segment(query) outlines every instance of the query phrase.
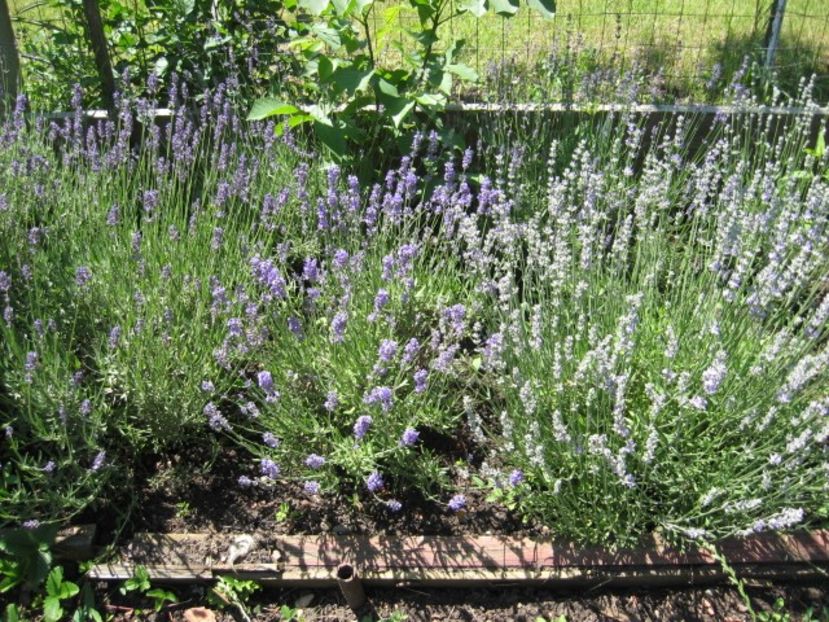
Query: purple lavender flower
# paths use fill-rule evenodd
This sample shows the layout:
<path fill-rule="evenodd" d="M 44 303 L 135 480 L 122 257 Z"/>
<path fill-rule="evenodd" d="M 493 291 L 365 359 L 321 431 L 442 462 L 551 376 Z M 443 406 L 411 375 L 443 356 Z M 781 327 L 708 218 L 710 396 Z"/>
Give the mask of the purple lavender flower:
<path fill-rule="evenodd" d="M 106 450 L 100 450 L 96 455 L 93 460 L 90 467 L 90 471 L 96 472 L 100 470 L 104 466 L 106 459 Z"/>
<path fill-rule="evenodd" d="M 303 279 L 313 283 L 317 281 L 319 277 L 319 269 L 317 259 L 309 257 L 305 259 L 303 267 Z"/>
<path fill-rule="evenodd" d="M 382 260 L 382 272 L 381 277 L 384 281 L 388 281 L 392 279 L 394 270 L 395 263 L 395 259 L 393 255 L 385 255 Z"/>
<path fill-rule="evenodd" d="M 427 390 L 428 376 L 428 371 L 422 368 L 414 373 L 413 377 L 415 385 L 413 390 L 417 393 L 422 393 Z"/>
<path fill-rule="evenodd" d="M 257 382 L 259 387 L 265 392 L 267 401 L 272 402 L 279 398 L 279 393 L 275 390 L 272 376 L 270 372 L 264 369 L 257 374 Z"/>
<path fill-rule="evenodd" d="M 254 482 L 251 478 L 245 475 L 241 475 L 237 480 L 238 486 L 242 488 L 248 488 L 252 486 Z"/>
<path fill-rule="evenodd" d="M 243 334 L 243 321 L 239 318 L 229 318 L 227 321 L 227 325 L 230 336 L 235 337 L 241 337 Z"/>
<path fill-rule="evenodd" d="M 727 368 L 725 362 L 726 356 L 725 352 L 721 350 L 716 356 L 714 362 L 702 373 L 703 389 L 707 394 L 712 395 L 716 393 L 724 379 L 727 372 Z"/>
<path fill-rule="evenodd" d="M 403 433 L 399 442 L 399 446 L 406 446 L 404 447 L 413 446 L 419 440 L 420 432 L 413 428 L 410 427 L 405 429 Z"/>
<path fill-rule="evenodd" d="M 254 276 L 260 284 L 268 288 L 272 296 L 278 299 L 283 299 L 286 295 L 286 282 L 278 269 L 270 259 L 262 260 L 257 256 L 251 259 L 251 264 Z"/>
<path fill-rule="evenodd" d="M 215 389 L 214 383 L 209 380 L 203 380 L 201 384 L 201 390 L 204 392 L 208 393 L 212 393 L 216 390 Z"/>
<path fill-rule="evenodd" d="M 230 425 L 226 418 L 221 414 L 216 405 L 211 402 L 208 402 L 203 409 L 203 414 L 208 417 L 208 424 L 211 429 L 217 432 L 224 430 L 230 430 Z"/>
<path fill-rule="evenodd" d="M 180 233 L 178 229 L 175 225 L 170 225 L 168 228 L 168 236 L 171 242 L 178 242 L 180 239 Z"/>
<path fill-rule="evenodd" d="M 140 251 L 142 239 L 142 234 L 139 230 L 132 233 L 131 244 L 133 253 L 137 255 Z"/>
<path fill-rule="evenodd" d="M 50 474 L 54 473 L 54 472 L 56 468 L 56 463 L 52 460 L 50 460 L 43 466 L 41 470 L 45 473 Z"/>
<path fill-rule="evenodd" d="M 443 310 L 443 314 L 445 319 L 450 322 L 450 324 L 454 332 L 459 334 L 463 332 L 465 326 L 466 310 L 465 306 L 462 304 L 456 304 Z"/>
<path fill-rule="evenodd" d="M 71 384 L 75 387 L 79 387 L 82 383 L 85 375 L 83 370 L 78 370 L 73 373 L 71 380 Z"/>
<path fill-rule="evenodd" d="M 382 475 L 377 471 L 373 471 L 366 480 L 366 486 L 369 491 L 373 493 L 377 492 L 384 487 L 384 481 Z"/>
<path fill-rule="evenodd" d="M 25 376 L 25 381 L 30 384 L 32 383 L 33 379 L 33 373 L 38 366 L 39 362 L 37 352 L 29 351 L 26 356 L 26 360 L 24 364 Z"/>
<path fill-rule="evenodd" d="M 4 271 L 0 270 L 0 292 L 6 293 L 10 290 L 12 281 L 10 276 Z"/>
<path fill-rule="evenodd" d="M 374 300 L 374 312 L 377 313 L 385 307 L 388 303 L 390 298 L 389 293 L 386 289 L 382 288 L 378 290 Z"/>
<path fill-rule="evenodd" d="M 454 512 L 458 512 L 462 510 L 466 507 L 466 497 L 462 494 L 457 494 L 452 497 L 448 503 L 448 508 Z"/>
<path fill-rule="evenodd" d="M 303 333 L 302 326 L 300 320 L 294 316 L 290 316 L 287 321 L 288 327 L 291 332 L 298 337 L 302 337 Z"/>
<path fill-rule="evenodd" d="M 404 351 L 401 360 L 402 364 L 409 364 L 413 361 L 417 354 L 420 347 L 419 341 L 415 338 L 411 338 L 404 347 Z"/>
<path fill-rule="evenodd" d="M 272 460 L 267 458 L 260 459 L 260 470 L 261 474 L 272 480 L 277 478 L 279 476 L 280 470 L 279 466 Z"/>
<path fill-rule="evenodd" d="M 280 442 L 271 432 L 265 432 L 262 436 L 262 443 L 271 448 L 275 448 L 279 446 Z"/>
<path fill-rule="evenodd" d="M 145 213 L 146 214 L 151 217 L 158 203 L 159 194 L 157 190 L 152 189 L 144 192 L 142 199 L 142 206 Z"/>
<path fill-rule="evenodd" d="M 339 399 L 336 391 L 331 391 L 327 392 L 326 400 L 324 403 L 324 408 L 329 412 L 333 412 L 337 407 L 339 403 Z"/>
<path fill-rule="evenodd" d="M 363 402 L 368 405 L 379 404 L 384 413 L 391 411 L 393 400 L 393 392 L 391 388 L 387 386 L 376 386 L 368 394 L 364 396 Z"/>
<path fill-rule="evenodd" d="M 258 408 L 254 402 L 248 401 L 240 407 L 240 411 L 245 415 L 251 418 L 256 418 L 260 415 Z"/>
<path fill-rule="evenodd" d="M 354 425 L 353 430 L 354 435 L 356 439 L 360 440 L 364 438 L 370 427 L 373 421 L 371 416 L 367 415 L 361 415 L 357 420 Z"/>
<path fill-rule="evenodd" d="M 112 327 L 109 333 L 108 340 L 108 344 L 109 348 L 113 350 L 117 348 L 119 344 L 122 330 L 119 324 Z"/>
<path fill-rule="evenodd" d="M 80 414 L 84 416 L 88 416 L 92 411 L 92 405 L 90 399 L 84 399 L 79 406 L 79 410 Z"/>
<path fill-rule="evenodd" d="M 390 499 L 385 502 L 385 506 L 390 512 L 395 513 L 399 512 L 402 508 L 402 503 L 395 499 Z"/>
<path fill-rule="evenodd" d="M 314 453 L 307 455 L 305 462 L 305 465 L 312 469 L 318 469 L 325 465 L 326 461 L 325 457 Z"/>
<path fill-rule="evenodd" d="M 525 477 L 523 471 L 519 469 L 514 469 L 510 474 L 508 480 L 510 486 L 515 487 L 519 485 L 524 481 Z"/>
<path fill-rule="evenodd" d="M 91 271 L 85 266 L 81 266 L 76 269 L 75 276 L 75 282 L 78 287 L 84 287 L 92 277 Z"/>
<path fill-rule="evenodd" d="M 319 482 L 315 481 L 308 481 L 304 483 L 303 489 L 306 493 L 313 496 L 319 494 L 320 486 Z"/>
<path fill-rule="evenodd" d="M 340 270 L 344 269 L 347 265 L 349 258 L 349 254 L 346 250 L 342 249 L 338 249 L 334 252 L 333 259 L 333 264 L 336 270 Z"/>
<path fill-rule="evenodd" d="M 29 530 L 34 530 L 39 527 L 41 523 L 36 519 L 30 519 L 22 523 L 23 528 Z"/>
<path fill-rule="evenodd" d="M 344 311 L 338 311 L 335 315 L 331 323 L 331 342 L 336 344 L 338 343 L 342 343 L 344 339 L 344 335 L 348 318 L 348 314 Z"/>
<path fill-rule="evenodd" d="M 42 319 L 36 319 L 33 323 L 34 333 L 39 337 L 43 337 L 45 333 L 45 328 Z"/>
<path fill-rule="evenodd" d="M 378 349 L 378 356 L 381 361 L 386 363 L 391 362 L 397 352 L 398 346 L 396 341 L 389 339 L 384 339 L 381 343 Z"/>

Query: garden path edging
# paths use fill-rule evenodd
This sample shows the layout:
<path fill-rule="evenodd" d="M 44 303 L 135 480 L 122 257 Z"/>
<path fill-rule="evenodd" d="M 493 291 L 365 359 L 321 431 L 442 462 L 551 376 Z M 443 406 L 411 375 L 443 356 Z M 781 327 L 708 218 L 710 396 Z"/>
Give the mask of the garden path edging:
<path fill-rule="evenodd" d="M 226 573 L 253 579 L 267 586 L 336 586 L 338 566 L 346 562 L 354 567 L 366 585 L 414 584 L 429 585 L 479 585 L 483 583 L 530 583 L 549 587 L 598 585 L 651 586 L 716 583 L 727 578 L 719 562 L 707 551 L 698 547 L 682 551 L 666 545 L 655 536 L 638 548 L 616 551 L 529 539 L 487 535 L 463 537 L 421 536 L 364 536 L 358 535 L 274 536 L 266 542 L 272 563 L 243 562 L 232 564 L 202 559 L 192 553 L 194 546 L 208 542 L 221 534 L 139 534 L 130 546 L 133 551 L 141 550 L 150 579 L 163 582 L 204 582 Z M 743 579 L 803 581 L 825 578 L 829 569 L 829 529 L 787 534 L 760 534 L 741 539 L 728 539 L 717 544 L 717 549 Z M 100 581 L 121 581 L 133 576 L 137 562 L 125 555 L 120 560 L 94 565 L 87 576 Z"/>

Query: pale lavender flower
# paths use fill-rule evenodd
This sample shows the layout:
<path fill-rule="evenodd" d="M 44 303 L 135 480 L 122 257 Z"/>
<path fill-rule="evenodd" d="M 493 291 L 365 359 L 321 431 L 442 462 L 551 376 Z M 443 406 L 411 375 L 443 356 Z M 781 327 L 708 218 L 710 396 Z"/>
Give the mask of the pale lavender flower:
<path fill-rule="evenodd" d="M 270 479 L 275 479 L 279 476 L 280 470 L 279 466 L 272 460 L 267 458 L 260 459 L 260 473 Z"/>
<path fill-rule="evenodd" d="M 38 366 L 39 362 L 37 352 L 29 351 L 26 356 L 26 360 L 24 364 L 25 376 L 25 381 L 30 384 L 33 382 L 33 373 Z"/>
<path fill-rule="evenodd" d="M 377 313 L 383 309 L 388 303 L 390 298 L 389 293 L 386 289 L 380 288 L 378 290 L 374 300 L 374 312 Z"/>
<path fill-rule="evenodd" d="M 326 400 L 324 403 L 325 410 L 329 412 L 333 412 L 337 407 L 339 403 L 339 399 L 337 394 L 334 390 L 327 392 Z"/>
<path fill-rule="evenodd" d="M 81 403 L 79 407 L 79 411 L 82 416 L 88 416 L 92 411 L 92 402 L 88 399 L 84 399 Z"/>
<path fill-rule="evenodd" d="M 22 523 L 23 528 L 29 530 L 34 530 L 39 527 L 41 523 L 36 519 L 30 519 Z"/>
<path fill-rule="evenodd" d="M 208 417 L 208 424 L 211 429 L 217 432 L 224 430 L 230 430 L 230 425 L 226 418 L 222 415 L 216 405 L 211 402 L 208 402 L 203 409 L 203 414 Z"/>
<path fill-rule="evenodd" d="M 320 490 L 320 486 L 319 482 L 315 481 L 306 481 L 303 487 L 305 492 L 310 495 L 318 495 Z"/>
<path fill-rule="evenodd" d="M 10 275 L 4 271 L 0 270 L 0 292 L 6 293 L 10 290 L 12 281 Z"/>
<path fill-rule="evenodd" d="M 367 415 L 361 415 L 357 420 L 353 427 L 353 431 L 355 438 L 359 440 L 363 439 L 365 435 L 368 431 L 371 426 L 373 420 L 371 416 Z"/>
<path fill-rule="evenodd" d="M 417 393 L 422 393 L 427 390 L 428 376 L 428 371 L 425 369 L 420 369 L 413 374 L 414 381 L 414 391 Z"/>
<path fill-rule="evenodd" d="M 258 408 L 254 402 L 248 401 L 240 407 L 240 411 L 245 415 L 251 418 L 257 418 L 260 414 Z"/>
<path fill-rule="evenodd" d="M 41 469 L 44 473 L 51 474 L 56 470 L 56 464 L 53 460 L 49 460 Z"/>
<path fill-rule="evenodd" d="M 90 471 L 96 472 L 100 470 L 105 464 L 106 458 L 106 450 L 100 450 L 96 455 L 93 460 L 90 467 Z"/>
<path fill-rule="evenodd" d="M 114 325 L 110 331 L 108 337 L 108 344 L 109 348 L 113 350 L 117 348 L 119 344 L 122 331 L 120 325 Z"/>
<path fill-rule="evenodd" d="M 712 395 L 716 393 L 725 377 L 727 370 L 725 362 L 726 356 L 724 351 L 720 350 L 712 364 L 702 373 L 703 389 L 707 394 Z"/>
<path fill-rule="evenodd" d="M 466 507 L 467 502 L 465 496 L 462 494 L 457 494 L 452 497 L 448 503 L 448 508 L 454 512 L 458 512 L 462 510 Z"/>
<path fill-rule="evenodd" d="M 384 281 L 388 281 L 392 279 L 393 275 L 395 260 L 393 255 L 385 255 L 382 260 L 382 272 L 381 277 Z"/>
<path fill-rule="evenodd" d="M 772 530 L 780 530 L 787 529 L 804 521 L 804 510 L 801 508 L 786 508 L 781 511 L 768 518 L 765 525 Z"/>
<path fill-rule="evenodd" d="M 418 442 L 420 434 L 420 432 L 413 428 L 410 427 L 405 429 L 403 433 L 399 442 L 399 445 L 405 447 L 412 446 Z"/>
<path fill-rule="evenodd" d="M 462 304 L 456 304 L 443 310 L 444 318 L 449 321 L 453 331 L 459 334 L 463 332 L 465 326 L 466 310 L 465 306 Z"/>
<path fill-rule="evenodd" d="M 215 389 L 214 383 L 209 380 L 203 380 L 201 384 L 201 390 L 204 392 L 208 393 L 212 393 L 216 390 Z"/>
<path fill-rule="evenodd" d="M 251 478 L 245 475 L 241 475 L 237 480 L 237 483 L 240 488 L 248 488 L 252 486 L 254 482 Z"/>
<path fill-rule="evenodd" d="M 384 487 L 384 481 L 382 475 L 377 471 L 373 471 L 366 480 L 366 486 L 369 491 L 373 493 L 377 492 Z"/>
<path fill-rule="evenodd" d="M 390 499 L 385 502 L 385 506 L 390 512 L 395 513 L 399 512 L 402 508 L 402 503 L 395 499 Z"/>
<path fill-rule="evenodd" d="M 212 234 L 211 245 L 211 250 L 218 251 L 221 247 L 223 241 L 224 233 L 224 229 L 220 227 L 215 227 Z"/>
<path fill-rule="evenodd" d="M 131 244 L 133 253 L 138 254 L 140 251 L 142 239 L 142 234 L 139 230 L 132 233 Z"/>
<path fill-rule="evenodd" d="M 305 461 L 305 465 L 312 469 L 319 469 L 325 465 L 326 461 L 325 457 L 314 453 L 307 455 Z"/>
<path fill-rule="evenodd" d="M 279 446 L 280 442 L 278 438 L 274 436 L 271 432 L 265 432 L 262 436 L 262 443 L 271 448 L 276 448 Z"/>
<path fill-rule="evenodd" d="M 688 400 L 689 405 L 697 410 L 702 411 L 706 410 L 707 406 L 707 400 L 702 395 L 696 395 Z"/>

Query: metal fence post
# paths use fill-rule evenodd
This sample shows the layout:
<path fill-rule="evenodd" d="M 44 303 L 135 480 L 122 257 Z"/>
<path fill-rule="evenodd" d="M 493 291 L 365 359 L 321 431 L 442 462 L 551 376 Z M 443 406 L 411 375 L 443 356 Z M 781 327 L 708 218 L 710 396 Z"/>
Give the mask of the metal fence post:
<path fill-rule="evenodd" d="M 19 82 L 19 61 L 9 6 L 6 0 L 0 0 L 0 117 L 4 114 L 5 101 L 13 108 Z"/>
<path fill-rule="evenodd" d="M 765 68 L 770 69 L 773 67 L 777 50 L 779 45 L 782 26 L 787 0 L 774 0 L 767 30 L 766 42 Z"/>

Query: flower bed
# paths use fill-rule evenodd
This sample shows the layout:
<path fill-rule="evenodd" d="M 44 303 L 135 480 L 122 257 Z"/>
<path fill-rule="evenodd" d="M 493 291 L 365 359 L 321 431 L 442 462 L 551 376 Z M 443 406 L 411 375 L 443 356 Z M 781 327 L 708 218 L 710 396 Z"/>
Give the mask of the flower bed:
<path fill-rule="evenodd" d="M 704 538 L 786 528 L 827 517 L 827 358 L 829 189 L 825 155 L 805 150 L 811 115 L 796 119 L 785 133 L 748 132 L 722 119 L 701 158 L 686 153 L 692 123 L 681 120 L 647 138 L 632 118 L 622 115 L 586 132 L 578 142 L 484 144 L 479 153 L 443 151 L 435 134 L 415 136 L 410 155 L 371 184 L 334 165 L 324 165 L 289 133 L 277 138 L 272 124 L 244 127 L 220 92 L 193 117 L 181 110 L 167 127 L 147 126 L 141 148 L 132 148 L 133 109 L 123 101 L 118 122 L 84 128 L 79 115 L 62 126 L 27 128 L 18 113 L 0 135 L 0 270 L 2 413 L 0 521 L 31 524 L 65 518 L 129 485 L 133 456 L 186 451 L 188 446 L 229 442 L 243 451 L 234 473 L 237 486 L 266 494 L 276 483 L 294 482 L 309 502 L 332 496 L 380 513 L 405 513 L 410 504 L 445 513 L 474 512 L 479 494 L 570 539 L 625 544 L 650 531 Z M 138 117 L 153 103 L 137 102 Z"/>

